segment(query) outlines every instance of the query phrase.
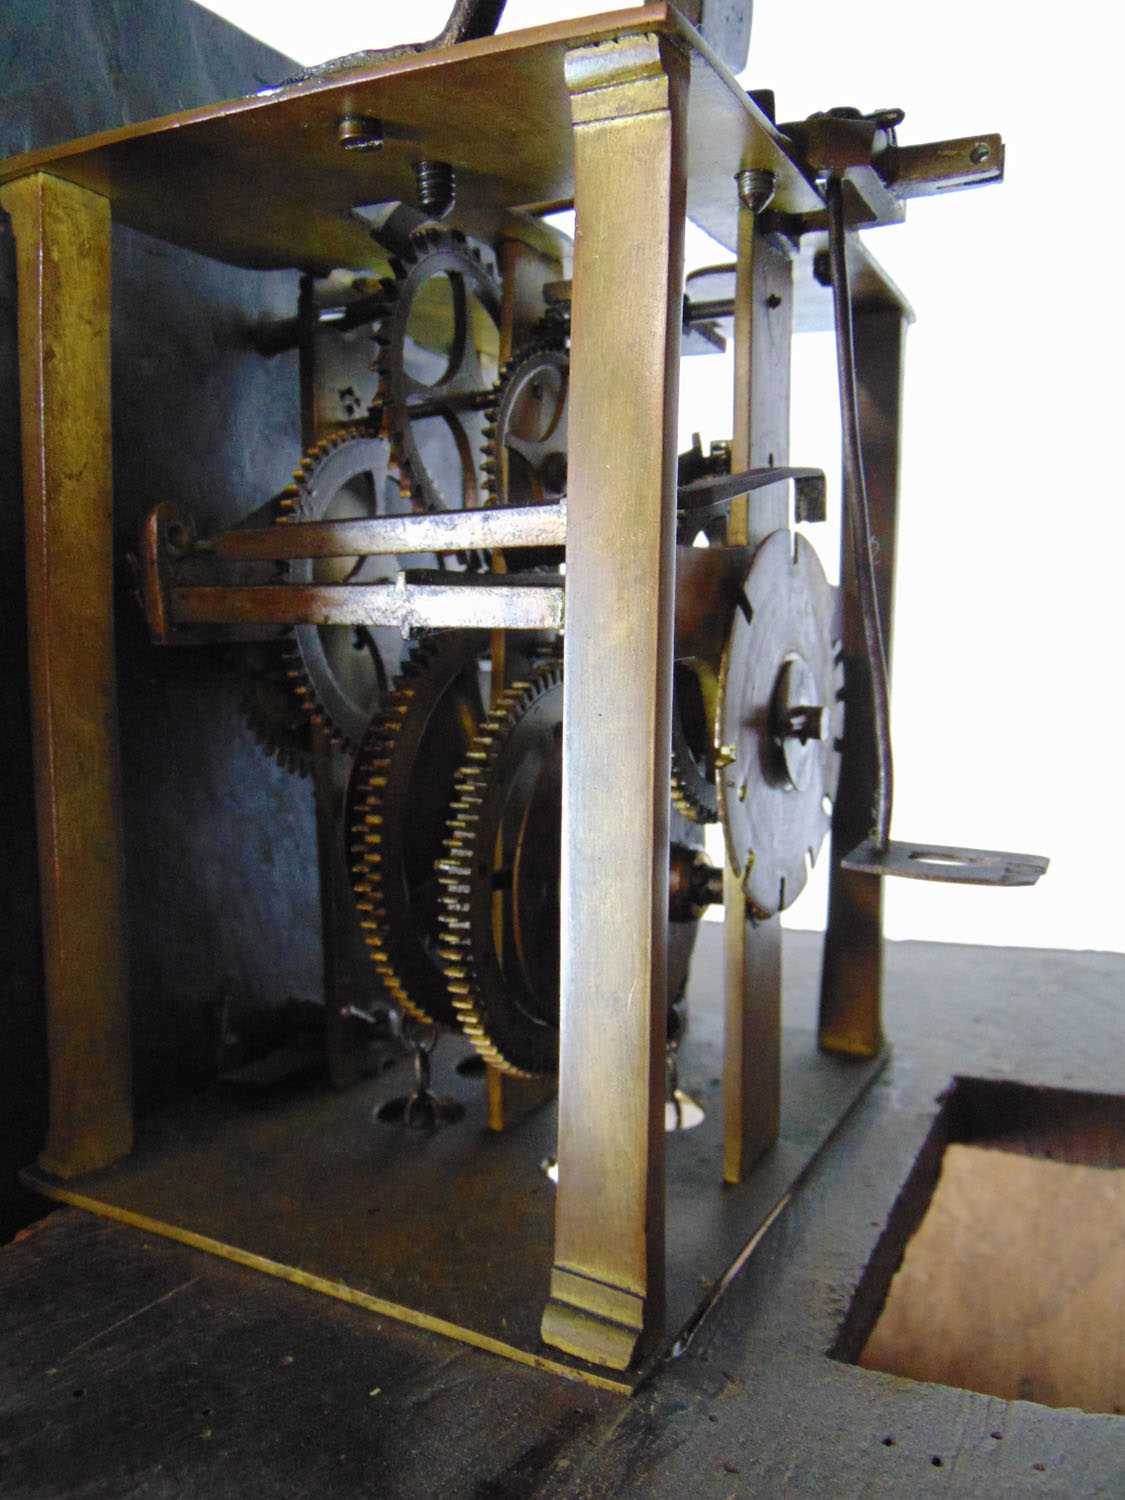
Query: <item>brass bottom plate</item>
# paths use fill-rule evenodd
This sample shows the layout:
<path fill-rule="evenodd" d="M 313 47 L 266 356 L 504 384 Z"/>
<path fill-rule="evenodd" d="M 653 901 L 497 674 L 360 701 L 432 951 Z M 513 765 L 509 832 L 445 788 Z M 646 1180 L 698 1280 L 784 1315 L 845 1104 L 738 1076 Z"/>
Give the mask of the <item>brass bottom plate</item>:
<path fill-rule="evenodd" d="M 454 1068 L 467 1051 L 461 1042 L 444 1041 L 434 1057 L 434 1088 L 463 1100 L 466 1118 L 429 1137 L 371 1121 L 374 1106 L 410 1085 L 406 1066 L 340 1094 L 314 1088 L 257 1106 L 215 1092 L 141 1123 L 138 1148 L 125 1163 L 64 1184 L 35 1169 L 24 1173 L 27 1184 L 46 1196 L 175 1239 L 374 1311 L 534 1366 L 626 1393 L 634 1391 L 661 1354 L 674 1348 L 708 1308 L 885 1060 L 856 1061 L 819 1054 L 812 1031 L 787 1029 L 783 1037 L 782 1137 L 745 1184 L 732 1188 L 721 1183 L 722 1149 L 719 930 L 704 928 L 689 993 L 690 1028 L 681 1053 L 680 1085 L 706 1112 L 696 1129 L 668 1136 L 668 1330 L 663 1349 L 639 1371 L 614 1376 L 543 1346 L 538 1333 L 551 1269 L 554 1188 L 542 1165 L 554 1153 L 555 1107 L 549 1103 L 503 1135 L 489 1133 L 483 1080 L 461 1078 Z"/>

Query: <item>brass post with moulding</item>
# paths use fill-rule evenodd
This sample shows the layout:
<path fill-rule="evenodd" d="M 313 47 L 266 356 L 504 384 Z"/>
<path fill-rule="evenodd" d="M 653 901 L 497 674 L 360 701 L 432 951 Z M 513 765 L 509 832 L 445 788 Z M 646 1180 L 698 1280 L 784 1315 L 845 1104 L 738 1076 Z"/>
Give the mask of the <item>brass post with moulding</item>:
<path fill-rule="evenodd" d="M 133 1140 L 125 945 L 121 905 L 122 867 L 113 618 L 112 495 L 110 380 L 111 262 L 109 201 L 103 196 L 49 174 L 35 173 L 0 187 L 0 205 L 11 217 L 16 248 L 28 620 L 49 1070 L 47 1139 L 39 1158 L 41 1167 L 65 1181 L 128 1156 Z"/>
<path fill-rule="evenodd" d="M 641 1343 L 662 1325 L 664 1288 L 664 1083 L 670 749 L 677 411 L 686 160 L 687 59 L 668 39 L 644 34 L 570 52 L 564 64 L 574 123 L 576 237 L 573 292 L 563 752 L 562 962 L 557 1196 L 554 1262 L 542 1331 L 545 1342 L 597 1363 L 625 1370 Z M 612 882 L 590 879 L 597 870 L 614 871 Z M 604 707 L 608 678 L 613 712 Z"/>

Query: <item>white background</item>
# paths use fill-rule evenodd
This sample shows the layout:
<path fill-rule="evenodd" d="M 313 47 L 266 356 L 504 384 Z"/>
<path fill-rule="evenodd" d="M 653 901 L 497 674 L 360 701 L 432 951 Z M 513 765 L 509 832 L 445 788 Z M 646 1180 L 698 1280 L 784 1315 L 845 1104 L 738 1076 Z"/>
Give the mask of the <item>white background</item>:
<path fill-rule="evenodd" d="M 1116 444 L 1122 424 L 1121 166 L 1116 157 L 1119 41 L 1115 6 L 1075 0 L 1065 8 L 1003 0 L 942 0 L 923 6 L 887 0 L 758 0 L 745 86 L 774 88 L 782 121 L 838 104 L 905 108 L 904 144 L 1001 130 L 1008 148 L 1006 185 L 912 204 L 905 225 L 874 231 L 866 241 L 913 303 L 918 321 L 909 334 L 894 677 L 897 837 L 1050 854 L 1052 869 L 1035 890 L 996 891 L 888 881 L 887 928 L 890 937 L 1067 948 L 1125 949 L 1122 901 L 1122 625 L 1123 488 Z M 452 0 L 416 0 L 411 7 L 333 0 L 319 4 L 212 0 L 208 7 L 302 62 L 434 35 L 444 25 Z M 831 336 L 816 334 L 796 340 L 792 462 L 838 470 L 838 435 Z M 719 357 L 684 363 L 682 439 L 730 436 L 730 363 Z M 595 0 L 509 0 L 503 31 L 609 8 Z M 786 920 L 810 928 L 823 922 L 823 859 L 813 883 Z M 688 237 L 689 266 L 730 258 L 697 232 Z M 818 527 L 821 554 L 829 565 L 836 541 Z"/>

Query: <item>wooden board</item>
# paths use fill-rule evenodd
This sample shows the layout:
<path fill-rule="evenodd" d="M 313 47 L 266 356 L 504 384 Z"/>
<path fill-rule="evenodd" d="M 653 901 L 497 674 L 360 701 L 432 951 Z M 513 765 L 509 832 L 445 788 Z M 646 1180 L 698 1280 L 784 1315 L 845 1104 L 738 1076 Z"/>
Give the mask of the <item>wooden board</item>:
<path fill-rule="evenodd" d="M 1125 1402 L 1125 1171 L 1034 1157 L 954 1142 L 946 1150 L 935 1195 L 892 1283 L 886 1305 L 860 1359 L 865 1368 L 987 1392 L 1001 1397 L 1122 1414 Z"/>

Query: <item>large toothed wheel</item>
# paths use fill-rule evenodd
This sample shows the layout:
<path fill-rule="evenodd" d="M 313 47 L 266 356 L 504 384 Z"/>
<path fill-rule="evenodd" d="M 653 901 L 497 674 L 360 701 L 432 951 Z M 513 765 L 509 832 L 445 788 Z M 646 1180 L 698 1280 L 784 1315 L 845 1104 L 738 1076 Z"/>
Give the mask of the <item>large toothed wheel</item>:
<path fill-rule="evenodd" d="M 378 401 L 392 445 L 394 461 L 416 505 L 428 509 L 462 509 L 483 503 L 482 451 L 486 401 L 478 399 L 496 377 L 500 297 L 498 280 L 462 233 L 425 225 L 412 236 L 406 252 L 392 263 L 395 274 L 382 282 L 383 305 L 377 323 L 377 368 L 380 378 Z"/>
<path fill-rule="evenodd" d="M 405 1012 L 420 1020 L 450 1026 L 458 1023 L 438 952 L 439 886 L 434 866 L 441 853 L 455 781 L 484 716 L 480 664 L 489 647 L 486 632 L 448 632 L 425 638 L 412 653 L 392 691 L 387 694 L 361 745 L 349 781 L 347 814 L 350 833 L 350 870 L 357 911 L 371 959 L 390 998 Z"/>
<path fill-rule="evenodd" d="M 487 715 L 458 775 L 444 846 L 438 865 L 441 884 L 440 949 L 452 1004 L 463 1030 L 487 1062 L 517 1076 L 552 1074 L 558 1063 L 562 785 L 562 664 L 553 661 L 512 686 Z M 677 920 L 669 925 L 668 992 L 671 1009 L 684 990 L 696 931 L 696 920 Z M 699 841 L 699 830 L 673 819 L 672 839 L 690 845 Z M 610 884 L 615 872 L 608 870 L 603 877 Z"/>
<path fill-rule="evenodd" d="M 249 646 L 243 655 L 246 674 L 244 705 L 250 725 L 265 749 L 286 769 L 306 773 L 312 764 L 312 727 L 322 725 L 332 743 L 348 752 L 358 746 L 382 694 L 400 667 L 403 650 L 401 634 L 392 629 L 331 625 L 299 625 L 285 630 L 280 640 Z M 394 481 L 388 482 L 389 446 L 366 426 L 358 425 L 335 431 L 308 450 L 294 474 L 293 482 L 273 501 L 276 523 L 350 519 L 401 514 L 412 509 Z M 439 561 L 429 553 L 398 560 L 383 557 L 296 559 L 284 566 L 287 579 L 292 583 L 314 584 L 390 582 L 399 566 L 435 569 Z"/>
<path fill-rule="evenodd" d="M 487 417 L 484 469 L 489 503 L 503 507 L 558 503 L 566 495 L 569 388 L 569 356 L 565 348 L 555 343 L 537 343 L 506 364 L 497 383 Z M 507 556 L 508 571 L 557 566 L 564 557 L 563 548 L 517 549 Z"/>

